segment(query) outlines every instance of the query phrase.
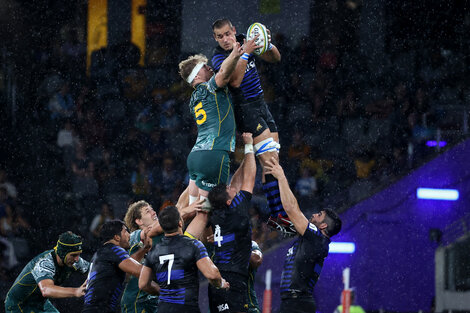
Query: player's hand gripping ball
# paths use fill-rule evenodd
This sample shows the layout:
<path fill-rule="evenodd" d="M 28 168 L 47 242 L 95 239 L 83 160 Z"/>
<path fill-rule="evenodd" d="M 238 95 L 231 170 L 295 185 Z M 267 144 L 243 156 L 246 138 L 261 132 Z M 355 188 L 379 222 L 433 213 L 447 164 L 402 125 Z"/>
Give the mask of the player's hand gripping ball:
<path fill-rule="evenodd" d="M 269 45 L 268 34 L 266 28 L 263 24 L 256 22 L 252 24 L 248 28 L 247 32 L 247 36 L 246 40 L 249 40 L 253 38 L 258 35 L 259 35 L 256 40 L 255 44 L 262 47 L 258 48 L 253 51 L 253 54 L 257 55 L 261 55 L 267 51 Z"/>

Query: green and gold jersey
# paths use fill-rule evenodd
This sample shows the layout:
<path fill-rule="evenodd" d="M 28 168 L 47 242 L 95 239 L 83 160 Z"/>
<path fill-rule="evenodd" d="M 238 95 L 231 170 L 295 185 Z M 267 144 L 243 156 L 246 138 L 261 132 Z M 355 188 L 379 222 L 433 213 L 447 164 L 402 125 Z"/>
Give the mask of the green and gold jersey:
<path fill-rule="evenodd" d="M 227 87 L 220 88 L 215 84 L 215 75 L 207 82 L 198 84 L 192 94 L 190 102 L 190 112 L 195 119 L 198 129 L 198 134 L 197 139 L 192 151 L 207 150 L 221 150 L 233 152 L 235 148 L 235 135 L 236 129 L 234 113 L 229 92 Z"/>
<path fill-rule="evenodd" d="M 52 279 L 55 285 L 62 285 L 67 278 L 75 271 L 79 271 L 82 273 L 86 273 L 89 269 L 90 263 L 80 258 L 78 262 L 73 265 L 73 268 L 66 266 L 59 266 L 56 259 L 56 255 L 54 250 L 48 250 L 34 257 L 23 269 L 8 292 L 7 297 L 10 302 L 14 302 L 19 304 L 36 303 L 46 302 L 46 299 L 42 295 L 37 284 L 44 279 Z"/>
<path fill-rule="evenodd" d="M 133 308 L 135 303 L 140 303 L 148 301 L 153 301 L 158 302 L 158 296 L 151 295 L 143 291 L 139 290 L 138 285 L 138 277 L 131 276 L 124 291 L 121 300 L 121 307 L 125 306 L 128 308 Z M 143 244 L 141 241 L 141 229 L 131 232 L 129 242 L 131 247 L 129 250 L 129 255 L 133 254 L 143 246 Z M 161 234 L 152 238 L 152 245 L 154 246 L 159 243 L 163 237 L 163 234 Z M 139 262 L 143 264 L 144 258 Z"/>
<path fill-rule="evenodd" d="M 256 269 L 252 269 L 250 266 L 249 270 L 248 283 L 247 281 L 248 291 L 247 289 L 248 295 L 248 308 L 250 309 L 250 313 L 254 311 L 251 309 L 257 309 L 258 311 L 260 310 L 254 285 L 255 277 L 256 273 Z M 256 250 L 261 251 L 258 244 L 254 241 L 252 239 L 252 246 L 251 251 L 255 251 Z"/>

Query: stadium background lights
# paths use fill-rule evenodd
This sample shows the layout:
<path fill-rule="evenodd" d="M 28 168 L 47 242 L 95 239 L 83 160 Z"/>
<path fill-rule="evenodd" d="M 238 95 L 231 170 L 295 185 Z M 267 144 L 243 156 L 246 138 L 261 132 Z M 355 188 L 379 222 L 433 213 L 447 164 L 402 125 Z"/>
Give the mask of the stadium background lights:
<path fill-rule="evenodd" d="M 429 147 L 436 147 L 438 144 L 438 142 L 434 140 L 430 140 L 426 142 L 426 145 Z M 443 147 L 446 146 L 447 143 L 444 141 L 439 141 L 439 147 Z"/>
<path fill-rule="evenodd" d="M 417 188 L 417 198 L 419 199 L 423 199 L 440 200 L 455 201 L 459 199 L 459 191 L 454 189 L 444 189 L 424 188 Z"/>
<path fill-rule="evenodd" d="M 355 245 L 355 243 L 349 242 L 331 242 L 329 245 L 329 253 L 354 253 L 356 248 Z"/>

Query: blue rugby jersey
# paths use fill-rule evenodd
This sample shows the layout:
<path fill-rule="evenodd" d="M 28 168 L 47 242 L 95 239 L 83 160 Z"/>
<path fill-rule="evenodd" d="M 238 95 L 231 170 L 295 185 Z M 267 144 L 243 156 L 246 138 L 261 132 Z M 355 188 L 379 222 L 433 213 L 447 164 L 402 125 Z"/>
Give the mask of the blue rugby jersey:
<path fill-rule="evenodd" d="M 121 295 L 124 288 L 124 282 L 126 273 L 119 268 L 119 264 L 123 261 L 130 257 L 128 252 L 122 248 L 111 243 L 107 243 L 97 250 L 92 259 L 87 284 L 87 290 L 84 299 L 84 303 L 83 312 L 115 312 L 116 308 L 119 304 Z"/>
<path fill-rule="evenodd" d="M 257 97 L 263 94 L 263 90 L 261 86 L 259 75 L 257 70 L 255 60 L 255 56 L 251 55 L 248 60 L 247 65 L 244 76 L 238 91 L 237 88 L 229 87 L 232 94 L 236 103 L 251 102 Z M 226 51 L 218 45 L 213 51 L 213 55 L 211 61 L 214 72 L 219 72 L 222 62 L 227 58 L 231 51 Z M 241 39 L 241 44 L 243 44 L 244 35 L 242 36 L 238 35 L 236 40 L 240 41 Z M 242 96 L 240 98 L 240 91 Z"/>
<path fill-rule="evenodd" d="M 153 247 L 146 257 L 144 265 L 151 268 L 155 275 L 154 280 L 160 285 L 159 307 L 163 302 L 168 306 L 172 306 L 176 309 L 181 305 L 181 310 L 185 307 L 198 307 L 198 303 L 199 287 L 197 261 L 208 256 L 206 249 L 200 241 L 181 235 L 176 235 L 172 236 L 165 236 L 159 244 Z"/>
<path fill-rule="evenodd" d="M 324 236 L 316 226 L 311 223 L 309 223 L 303 236 L 298 237 L 288 251 L 284 264 L 281 280 L 280 288 L 281 296 L 293 291 L 295 292 L 313 295 L 313 290 L 321 272 L 323 266 L 324 260 L 328 255 L 330 239 Z"/>
<path fill-rule="evenodd" d="M 252 246 L 251 235 L 250 217 L 248 212 L 250 205 L 252 194 L 242 190 L 234 198 L 230 206 L 225 209 L 212 209 L 211 223 L 214 233 L 214 252 L 213 262 L 218 267 L 221 272 L 234 272 L 248 277 L 248 269 Z"/>

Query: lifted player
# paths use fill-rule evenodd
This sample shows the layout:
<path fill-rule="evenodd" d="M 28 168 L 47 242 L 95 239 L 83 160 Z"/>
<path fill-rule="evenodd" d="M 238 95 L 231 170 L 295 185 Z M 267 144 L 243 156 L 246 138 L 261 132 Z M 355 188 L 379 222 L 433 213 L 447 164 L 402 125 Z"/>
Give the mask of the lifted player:
<path fill-rule="evenodd" d="M 190 177 L 189 190 L 190 204 L 199 198 L 206 199 L 209 191 L 216 185 L 221 182 L 227 183 L 229 175 L 229 152 L 233 152 L 235 147 L 235 136 L 236 128 L 233 108 L 226 86 L 242 52 L 240 45 L 234 39 L 229 42 L 231 52 L 221 66 L 216 76 L 207 63 L 207 58 L 202 55 L 192 56 L 179 63 L 179 72 L 182 78 L 194 88 L 189 105 L 191 113 L 194 117 L 198 128 L 197 140 L 188 157 L 187 162 Z M 203 207 L 210 207 L 207 200 Z"/>
<path fill-rule="evenodd" d="M 278 130 L 274 120 L 265 101 L 264 96 L 256 66 L 255 57 L 252 53 L 257 48 L 262 47 L 255 45 L 254 39 L 246 41 L 243 34 L 236 35 L 236 29 L 228 19 L 224 18 L 215 21 L 212 26 L 213 36 L 219 45 L 213 51 L 212 64 L 215 71 L 219 70 L 222 63 L 232 51 L 230 43 L 233 39 L 243 43 L 244 53 L 238 61 L 236 69 L 230 77 L 229 87 L 233 97 L 237 127 L 242 132 L 249 132 L 253 134 L 255 153 L 264 169 L 266 161 L 273 157 L 279 159 L 278 154 L 280 148 Z M 277 180 L 271 175 L 263 175 L 263 189 L 266 195 L 271 215 L 268 225 L 286 234 L 296 234 L 295 230 L 284 211 L 279 196 Z M 280 51 L 270 42 L 270 31 L 267 29 L 269 44 L 268 51 L 259 56 L 265 61 L 273 63 L 281 61 Z"/>

